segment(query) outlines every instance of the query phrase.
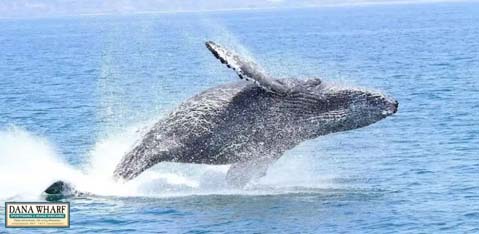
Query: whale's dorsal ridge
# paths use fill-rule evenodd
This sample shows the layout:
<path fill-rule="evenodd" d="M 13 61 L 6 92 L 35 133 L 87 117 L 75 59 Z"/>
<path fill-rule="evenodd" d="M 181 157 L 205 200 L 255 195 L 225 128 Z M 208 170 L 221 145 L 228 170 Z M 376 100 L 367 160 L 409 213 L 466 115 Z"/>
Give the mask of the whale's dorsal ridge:
<path fill-rule="evenodd" d="M 275 93 L 282 95 L 286 95 L 289 91 L 288 87 L 280 81 L 269 76 L 259 69 L 259 66 L 253 62 L 243 58 L 233 52 L 228 50 L 220 45 L 212 41 L 205 42 L 207 48 L 211 51 L 213 55 L 229 68 L 235 71 L 240 78 L 245 80 L 252 81 L 260 87 L 267 91 Z"/>

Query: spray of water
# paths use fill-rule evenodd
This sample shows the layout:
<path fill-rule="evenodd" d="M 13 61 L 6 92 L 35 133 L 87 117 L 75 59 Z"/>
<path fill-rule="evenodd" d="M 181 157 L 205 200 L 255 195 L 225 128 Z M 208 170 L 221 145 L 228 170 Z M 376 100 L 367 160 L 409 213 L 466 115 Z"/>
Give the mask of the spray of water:
<path fill-rule="evenodd" d="M 300 192 L 304 190 L 297 190 L 297 186 L 312 188 L 323 188 L 333 186 L 323 176 L 320 180 L 310 165 L 309 158 L 295 157 L 286 157 L 273 166 L 266 177 L 254 182 L 244 189 L 232 189 L 225 183 L 225 175 L 228 169 L 229 165 L 219 166 L 166 163 L 161 163 L 146 171 L 134 180 L 126 182 L 117 182 L 112 177 L 112 173 L 119 160 L 140 138 L 146 126 L 142 125 L 128 128 L 128 129 L 98 142 L 89 153 L 89 163 L 80 168 L 75 168 L 63 161 L 53 146 L 45 138 L 34 135 L 20 128 L 13 127 L 0 132 L 0 200 L 4 201 L 13 200 L 29 200 L 40 199 L 44 189 L 55 181 L 60 180 L 70 182 L 78 191 L 97 196 L 144 196 L 161 197 L 214 194 L 272 194 L 294 192 Z M 291 173 L 298 176 L 291 177 Z"/>
<path fill-rule="evenodd" d="M 52 182 L 53 178 L 60 179 L 74 179 L 80 176 L 80 172 L 74 169 L 60 159 L 54 147 L 44 139 L 33 135 L 17 127 L 12 127 L 0 133 L 0 200 L 23 199 L 29 199 L 34 198 L 47 186 Z"/>

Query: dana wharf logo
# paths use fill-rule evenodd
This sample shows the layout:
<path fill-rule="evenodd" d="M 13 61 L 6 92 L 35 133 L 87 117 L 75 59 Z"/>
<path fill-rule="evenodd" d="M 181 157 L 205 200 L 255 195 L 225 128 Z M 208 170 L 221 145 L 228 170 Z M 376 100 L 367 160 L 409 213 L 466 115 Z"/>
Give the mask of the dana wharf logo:
<path fill-rule="evenodd" d="M 70 202 L 5 202 L 5 227 L 8 228 L 68 228 L 70 225 Z"/>

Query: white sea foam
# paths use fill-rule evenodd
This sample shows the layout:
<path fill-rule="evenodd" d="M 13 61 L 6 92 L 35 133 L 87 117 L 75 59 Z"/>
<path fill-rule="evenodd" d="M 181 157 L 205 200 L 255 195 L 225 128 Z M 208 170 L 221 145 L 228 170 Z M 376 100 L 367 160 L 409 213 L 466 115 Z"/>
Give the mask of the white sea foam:
<path fill-rule="evenodd" d="M 35 197 L 49 185 L 54 179 L 72 179 L 78 177 L 81 173 L 70 166 L 65 162 L 61 160 L 54 147 L 43 138 L 31 134 L 24 130 L 14 127 L 8 129 L 0 132 L 0 200 L 6 200 L 14 198 L 19 199 L 29 199 Z"/>
<path fill-rule="evenodd" d="M 145 129 L 144 125 L 128 128 L 127 130 L 99 141 L 85 157 L 89 157 L 89 163 L 79 168 L 75 168 L 63 161 L 55 148 L 45 138 L 31 134 L 25 130 L 15 127 L 0 132 L 0 201 L 41 199 L 42 191 L 52 183 L 58 180 L 63 180 L 71 183 L 79 191 L 101 196 L 150 196 L 159 197 L 213 194 L 259 194 L 283 193 L 295 192 L 290 189 L 296 187 L 321 188 L 332 186 L 329 179 L 317 175 L 311 167 L 310 158 L 304 157 L 287 156 L 271 167 L 266 177 L 254 182 L 244 189 L 233 189 L 228 187 L 225 181 L 225 176 L 229 166 L 194 165 L 190 164 L 161 163 L 146 171 L 132 181 L 124 182 L 117 182 L 112 177 L 113 170 L 121 158 L 140 138 Z"/>

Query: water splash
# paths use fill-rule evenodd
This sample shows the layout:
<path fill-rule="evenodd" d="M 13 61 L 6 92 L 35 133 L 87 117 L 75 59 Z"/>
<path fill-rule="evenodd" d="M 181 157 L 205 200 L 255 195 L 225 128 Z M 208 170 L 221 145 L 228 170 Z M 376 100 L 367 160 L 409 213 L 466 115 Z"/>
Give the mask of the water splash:
<path fill-rule="evenodd" d="M 68 165 L 67 163 L 61 160 L 55 148 L 45 139 L 31 134 L 23 129 L 16 127 L 10 127 L 0 133 L 0 200 L 25 199 L 29 199 L 37 197 L 39 192 L 43 191 L 46 187 L 53 182 L 52 179 L 69 179 L 78 177 L 81 173 Z"/>
<path fill-rule="evenodd" d="M 288 156 L 277 162 L 269 171 L 267 176 L 249 185 L 244 189 L 233 189 L 226 184 L 225 177 L 229 165 L 217 166 L 170 163 L 166 162 L 158 164 L 131 181 L 123 182 L 115 181 L 112 176 L 114 168 L 122 157 L 140 138 L 152 123 L 142 123 L 99 141 L 88 154 L 89 162 L 80 168 L 75 168 L 63 161 L 53 145 L 43 137 L 37 136 L 17 127 L 12 127 L 0 132 L 0 200 L 31 200 L 41 199 L 42 191 L 52 183 L 58 180 L 63 180 L 69 182 L 79 191 L 100 196 L 144 196 L 161 197 L 216 194 L 272 194 L 298 192 L 302 192 L 306 189 L 332 187 L 331 178 L 319 178 L 311 167 L 310 158 L 306 157 Z M 294 177 L 288 176 L 294 173 Z"/>

